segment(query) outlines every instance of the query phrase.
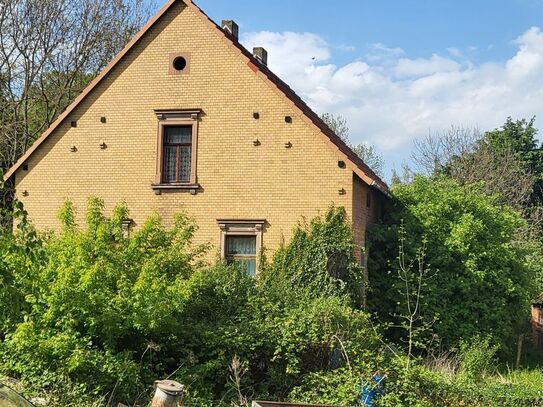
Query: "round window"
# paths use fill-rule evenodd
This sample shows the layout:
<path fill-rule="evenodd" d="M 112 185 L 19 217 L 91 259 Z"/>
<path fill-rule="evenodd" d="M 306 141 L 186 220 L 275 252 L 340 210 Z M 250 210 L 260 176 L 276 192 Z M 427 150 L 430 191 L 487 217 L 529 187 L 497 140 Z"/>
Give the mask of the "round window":
<path fill-rule="evenodd" d="M 187 65 L 187 62 L 185 58 L 181 56 L 177 56 L 173 61 L 173 66 L 175 70 L 180 71 L 184 70 Z"/>

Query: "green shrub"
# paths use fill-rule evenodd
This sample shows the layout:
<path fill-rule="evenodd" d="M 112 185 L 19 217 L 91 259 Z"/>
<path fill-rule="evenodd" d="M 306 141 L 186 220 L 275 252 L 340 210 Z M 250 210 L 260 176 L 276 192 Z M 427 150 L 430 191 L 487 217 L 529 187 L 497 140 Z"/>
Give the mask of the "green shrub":
<path fill-rule="evenodd" d="M 122 221 L 128 214 L 125 205 L 118 206 L 109 220 L 102 215 L 103 202 L 97 199 L 90 199 L 86 230 L 79 230 L 74 223 L 73 207 L 68 202 L 61 211 L 63 230 L 61 234 L 47 239 L 40 258 L 32 263 L 21 251 L 13 250 L 11 255 L 19 265 L 26 259 L 28 266 L 11 270 L 28 308 L 23 321 L 7 334 L 0 348 L 3 372 L 22 377 L 34 386 L 47 388 L 65 380 L 84 385 L 85 391 L 92 394 L 102 394 L 115 388 L 118 396 L 126 400 L 137 396 L 142 390 L 145 383 L 150 383 L 165 367 L 165 363 L 155 360 L 150 363 L 138 363 L 168 340 L 179 327 L 178 316 L 181 309 L 186 280 L 199 267 L 199 256 L 204 248 L 189 249 L 190 241 L 195 226 L 186 216 L 178 215 L 171 230 L 165 230 L 157 216 L 153 216 L 129 239 L 122 238 Z M 26 235 L 24 245 L 29 243 Z"/>
<path fill-rule="evenodd" d="M 498 346 L 491 343 L 491 338 L 487 336 L 487 337 L 476 336 L 469 341 L 463 340 L 460 344 L 460 350 L 459 354 L 460 358 L 460 369 L 459 373 L 462 380 L 473 382 L 482 379 L 486 373 L 488 373 L 490 368 L 493 364 L 496 353 L 498 349 Z"/>
<path fill-rule="evenodd" d="M 398 186 L 393 190 L 395 197 L 394 205 L 385 224 L 376 226 L 371 233 L 371 252 L 369 268 L 370 291 L 369 300 L 372 308 L 384 322 L 398 323 L 391 315 L 402 314 L 406 304 L 397 296 L 403 285 L 397 271 L 398 237 L 402 220 L 405 226 L 408 258 L 414 258 L 420 241 L 426 240 L 426 264 L 432 275 L 423 286 L 420 307 L 421 316 L 427 323 L 436 320 L 431 329 L 444 346 L 449 348 L 457 346 L 461 339 L 470 338 L 478 334 L 491 334 L 505 349 L 512 348 L 519 333 L 524 331 L 529 316 L 530 302 L 534 297 L 541 274 L 541 244 L 534 240 L 518 239 L 518 230 L 526 225 L 519 213 L 508 207 L 499 204 L 497 200 L 482 193 L 475 187 L 464 187 L 447 178 L 438 177 L 434 178 L 416 177 L 411 184 Z M 388 333 L 398 340 L 398 330 Z"/>
<path fill-rule="evenodd" d="M 277 293 L 288 292 L 294 290 L 304 290 L 308 295 L 347 294 L 356 302 L 360 300 L 360 293 L 362 281 L 362 271 L 354 256 L 353 240 L 352 231 L 344 207 L 330 207 L 324 217 L 317 217 L 311 220 L 309 224 L 300 224 L 294 230 L 292 241 L 277 250 L 270 266 L 263 269 L 262 278 L 266 284 L 275 284 Z M 270 275 L 272 281 L 265 282 Z"/>
<path fill-rule="evenodd" d="M 316 403 L 351 406 L 356 404 L 362 375 L 360 376 L 347 368 L 342 368 L 337 370 L 312 373 L 303 378 L 302 383 L 293 389 L 290 394 L 289 399 L 294 402 L 307 403 Z M 364 376 L 369 375 L 366 371 Z"/>
<path fill-rule="evenodd" d="M 476 340 L 479 346 L 462 348 L 464 371 L 469 372 L 470 381 L 460 376 L 451 379 L 430 370 L 414 359 L 409 369 L 402 354 L 386 352 L 377 327 L 371 327 L 368 315 L 356 306 L 359 269 L 352 255 L 352 238 L 343 209 L 333 207 L 326 215 L 295 231 L 293 240 L 282 248 L 256 280 L 241 269 L 223 264 L 209 265 L 202 259 L 207 247 L 190 244 L 197 225 L 186 215 L 178 215 L 171 228 L 166 228 L 155 214 L 128 237 L 123 236 L 122 221 L 129 215 L 125 205 L 117 206 L 110 217 L 104 216 L 102 200 L 90 199 L 85 228 L 78 227 L 73 206 L 68 201 L 60 212 L 63 228 L 60 233 L 40 236 L 26 220 L 24 210 L 17 205 L 18 231 L 0 234 L 0 270 L 11 291 L 0 293 L 0 301 L 9 308 L 1 317 L 0 374 L 14 376 L 23 381 L 30 393 L 48 393 L 49 405 L 65 407 L 104 405 L 107 400 L 144 405 L 149 397 L 153 380 L 169 376 L 187 385 L 186 406 L 226 406 L 240 403 L 240 394 L 249 399 L 295 400 L 316 403 L 354 404 L 361 382 L 367 381 L 376 370 L 386 374 L 386 394 L 379 402 L 379 406 L 484 405 L 537 405 L 537 376 L 510 377 L 506 383 L 489 376 L 477 376 L 472 373 L 488 369 L 494 347 L 483 340 Z M 234 359 L 242 369 L 234 374 L 231 368 Z"/>
<path fill-rule="evenodd" d="M 25 309 L 24 316 L 5 320 L 5 338 L 0 339 L 0 372 L 23 380 L 33 390 L 43 389 L 52 394 L 60 405 L 71 405 L 76 395 L 110 398 L 114 401 L 143 403 L 150 393 L 149 384 L 174 372 L 173 378 L 188 385 L 189 405 L 228 405 L 236 395 L 228 376 L 229 366 L 236 355 L 246 364 L 247 371 L 242 380 L 243 392 L 264 398 L 278 399 L 287 397 L 290 391 L 305 375 L 344 366 L 361 357 L 369 359 L 380 348 L 376 335 L 369 325 L 367 314 L 352 307 L 353 290 L 348 289 L 359 271 L 352 256 L 351 237 L 343 209 L 331 209 L 324 218 L 314 220 L 308 227 L 295 232 L 296 237 L 269 266 L 258 281 L 248 276 L 240 269 L 222 264 L 208 265 L 202 259 L 207 246 L 194 247 L 190 242 L 197 225 L 185 215 L 178 215 L 170 229 L 165 228 L 157 215 L 152 216 L 128 237 L 123 236 L 122 221 L 129 216 L 126 205 L 118 205 L 110 217 L 104 216 L 104 202 L 93 197 L 89 202 L 84 229 L 76 224 L 75 207 L 68 201 L 59 212 L 63 231 L 37 240 L 36 250 L 27 250 L 37 236 L 28 224 L 15 237 L 7 235 L 3 263 L 16 284 L 16 293 Z M 303 272 L 313 255 L 320 260 L 312 266 L 313 276 Z M 72 390 L 64 396 L 57 389 L 67 382 Z"/>

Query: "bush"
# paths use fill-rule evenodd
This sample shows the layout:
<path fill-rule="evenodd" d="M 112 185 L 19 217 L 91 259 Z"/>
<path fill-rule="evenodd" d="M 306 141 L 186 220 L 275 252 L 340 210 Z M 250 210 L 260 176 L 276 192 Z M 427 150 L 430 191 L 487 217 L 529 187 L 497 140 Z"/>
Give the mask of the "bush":
<path fill-rule="evenodd" d="M 303 290 L 309 295 L 348 294 L 355 304 L 360 301 L 360 293 L 362 281 L 362 271 L 354 256 L 352 231 L 344 208 L 338 208 L 330 207 L 323 218 L 317 217 L 311 220 L 309 224 L 300 224 L 294 230 L 292 240 L 286 245 L 277 250 L 270 265 L 264 268 L 262 280 L 267 284 L 275 284 L 280 297 L 282 292 L 297 291 Z"/>
<path fill-rule="evenodd" d="M 474 377 L 473 371 L 488 369 L 494 347 L 480 339 L 478 347 L 462 347 L 464 372 L 471 372 L 470 381 L 456 377 L 450 379 L 430 370 L 414 358 L 409 369 L 402 353 L 386 352 L 382 340 L 370 324 L 368 314 L 356 307 L 359 270 L 352 254 L 352 238 L 343 209 L 333 207 L 325 216 L 295 230 L 293 240 L 283 247 L 255 280 L 239 268 L 222 264 L 209 265 L 203 260 L 207 247 L 190 244 L 197 225 L 186 215 L 178 214 L 171 228 L 166 228 L 155 214 L 127 238 L 123 235 L 122 220 L 129 215 L 126 206 L 118 205 L 109 218 L 104 215 L 102 200 L 90 199 L 84 230 L 77 225 L 73 206 L 68 201 L 60 212 L 63 228 L 59 234 L 39 235 L 26 220 L 24 211 L 17 205 L 17 232 L 0 234 L 0 270 L 9 282 L 10 293 L 1 292 L 0 299 L 9 309 L 1 316 L 0 373 L 22 379 L 30 392 L 47 392 L 50 405 L 65 407 L 105 405 L 106 401 L 143 405 L 149 399 L 153 380 L 168 376 L 187 385 L 186 406 L 242 406 L 247 399 L 295 400 L 316 403 L 354 404 L 361 382 L 366 382 L 376 370 L 386 373 L 386 394 L 378 403 L 382 406 L 462 405 L 473 400 L 478 406 L 513 400 L 518 405 L 536 400 L 537 384 L 522 387 L 522 380 L 513 378 L 507 385 L 489 377 Z M 7 303 L 15 298 L 17 306 Z"/>
<path fill-rule="evenodd" d="M 73 209 L 68 202 L 62 210 L 63 230 L 61 234 L 50 238 L 44 243 L 42 256 L 38 261 L 30 263 L 28 269 L 12 270 L 16 280 L 20 282 L 21 296 L 25 298 L 28 310 L 23 321 L 7 334 L 1 348 L 4 372 L 23 377 L 35 386 L 49 387 L 58 381 L 68 380 L 84 385 L 89 393 L 102 394 L 114 387 L 119 396 L 127 399 L 134 398 L 142 391 L 144 383 L 149 383 L 165 365 L 160 362 L 142 364 L 138 362 L 155 344 L 165 343 L 179 326 L 178 320 L 186 278 L 197 268 L 201 247 L 193 251 L 188 249 L 194 226 L 185 215 L 177 217 L 171 230 L 165 230 L 157 216 L 153 216 L 129 239 L 122 239 L 122 220 L 128 215 L 124 205 L 117 206 L 110 220 L 102 215 L 103 202 L 93 198 L 89 203 L 86 230 L 80 231 L 75 227 Z M 11 254 L 18 258 L 24 255 L 15 251 Z"/>
<path fill-rule="evenodd" d="M 61 405 L 72 405 L 76 394 L 140 404 L 149 396 L 149 383 L 169 375 L 188 385 L 189 405 L 220 405 L 238 397 L 227 373 L 232 360 L 237 355 L 247 369 L 240 383 L 245 394 L 276 399 L 285 398 L 302 377 L 313 372 L 326 371 L 349 364 L 357 357 L 369 358 L 379 347 L 376 335 L 369 326 L 366 314 L 352 307 L 351 284 L 338 281 L 354 281 L 359 270 L 355 266 L 350 232 L 342 209 L 331 209 L 324 218 L 312 221 L 308 227 L 295 232 L 295 237 L 265 269 L 260 282 L 248 276 L 240 269 L 222 264 L 210 265 L 203 261 L 207 246 L 194 247 L 190 242 L 197 226 L 184 214 L 177 216 L 171 229 L 165 228 L 156 214 L 128 237 L 123 235 L 122 221 L 129 216 L 126 205 L 118 205 L 109 218 L 103 214 L 103 201 L 93 198 L 89 202 L 84 230 L 77 225 L 74 206 L 68 201 L 60 211 L 62 231 L 57 234 L 39 237 L 27 223 L 16 236 L 7 236 L 1 264 L 16 283 L 14 294 L 22 301 L 23 316 L 4 318 L 5 337 L 0 343 L 0 373 L 21 378 L 32 390 L 45 389 Z M 319 259 L 311 268 L 315 275 L 303 274 L 313 255 Z M 63 395 L 57 390 L 67 382 L 73 391 Z M 29 250 L 34 239 L 36 249 Z"/>
<path fill-rule="evenodd" d="M 383 321 L 397 323 L 391 315 L 404 315 L 406 303 L 397 297 L 403 282 L 397 278 L 397 262 L 391 260 L 397 258 L 400 226 L 403 221 L 407 235 L 406 255 L 415 259 L 418 242 L 427 241 L 425 262 L 432 276 L 426 279 L 422 288 L 420 315 L 427 323 L 438 319 L 431 328 L 445 347 L 456 347 L 463 338 L 471 338 L 478 334 L 491 335 L 505 348 L 514 344 L 517 334 L 525 330 L 529 317 L 530 303 L 537 291 L 536 283 L 541 275 L 541 243 L 532 240 L 519 238 L 518 230 L 526 225 L 520 214 L 512 209 L 498 204 L 495 198 L 483 194 L 475 187 L 462 187 L 450 179 L 416 177 L 411 184 L 397 186 L 394 190 L 395 197 L 394 206 L 385 224 L 376 226 L 371 233 L 371 247 L 376 247 L 369 259 L 370 301 L 371 307 Z M 400 332 L 393 331 L 397 340 Z"/>
<path fill-rule="evenodd" d="M 496 353 L 499 347 L 491 344 L 491 338 L 487 337 L 476 336 L 469 341 L 462 341 L 460 344 L 460 378 L 466 381 L 474 382 L 483 378 L 493 364 Z"/>

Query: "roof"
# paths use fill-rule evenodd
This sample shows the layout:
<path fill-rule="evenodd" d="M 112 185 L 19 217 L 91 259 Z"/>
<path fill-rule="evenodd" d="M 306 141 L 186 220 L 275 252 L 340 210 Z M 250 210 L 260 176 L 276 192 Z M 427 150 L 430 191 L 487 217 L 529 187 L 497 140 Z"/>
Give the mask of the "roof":
<path fill-rule="evenodd" d="M 353 172 L 369 185 L 375 187 L 386 195 L 390 194 L 387 184 L 367 165 L 352 150 L 346 143 L 329 128 L 326 124 L 293 90 L 267 67 L 258 60 L 245 48 L 239 43 L 238 39 L 222 28 L 212 20 L 191 0 L 169 0 L 145 25 L 120 52 L 65 110 L 33 144 L 27 151 L 6 173 L 4 177 L 5 182 L 12 177 L 19 168 L 30 156 L 53 132 L 108 74 L 117 64 L 139 41 L 170 8 L 174 3 L 181 1 L 191 9 L 222 37 L 235 50 L 247 61 L 247 65 L 258 75 L 268 82 L 270 86 L 280 94 L 284 96 L 291 106 L 300 113 L 303 120 L 314 128 L 323 138 L 346 162 Z"/>

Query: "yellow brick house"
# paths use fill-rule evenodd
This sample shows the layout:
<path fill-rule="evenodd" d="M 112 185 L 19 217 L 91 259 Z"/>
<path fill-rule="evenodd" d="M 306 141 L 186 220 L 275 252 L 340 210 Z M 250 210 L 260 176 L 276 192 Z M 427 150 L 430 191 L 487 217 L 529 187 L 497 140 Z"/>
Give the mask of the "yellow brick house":
<path fill-rule="evenodd" d="M 196 243 L 210 242 L 223 257 L 245 258 L 251 273 L 256 271 L 257 257 L 261 248 L 271 252 L 290 237 L 292 229 L 300 219 L 322 214 L 332 204 L 345 207 L 352 222 L 356 246 L 363 248 L 366 226 L 378 217 L 387 192 L 387 185 L 351 151 L 290 88 L 268 69 L 266 50 L 256 47 L 251 54 L 238 42 L 238 26 L 230 20 L 215 25 L 191 0 L 169 0 L 163 7 L 4 176 L 14 182 L 17 197 L 23 202 L 33 222 L 41 229 L 58 229 L 57 212 L 66 197 L 72 200 L 81 218 L 89 196 L 101 196 L 110 210 L 117 202 L 126 201 L 135 228 L 156 210 L 168 224 L 177 212 L 184 211 L 196 219 L 199 229 L 195 237 Z"/>

